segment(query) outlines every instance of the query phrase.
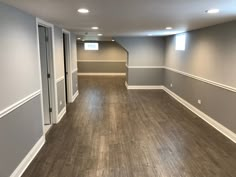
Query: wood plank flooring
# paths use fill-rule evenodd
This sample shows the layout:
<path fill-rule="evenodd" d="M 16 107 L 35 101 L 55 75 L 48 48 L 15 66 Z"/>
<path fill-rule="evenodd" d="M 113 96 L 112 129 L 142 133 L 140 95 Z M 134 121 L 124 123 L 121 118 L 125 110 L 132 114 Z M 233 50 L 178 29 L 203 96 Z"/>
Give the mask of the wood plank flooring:
<path fill-rule="evenodd" d="M 127 91 L 124 85 L 124 77 L 80 77 L 79 82 L 80 94 L 75 103 L 68 106 L 67 114 L 59 124 L 54 126 L 47 136 L 47 142 L 35 159 L 23 175 L 23 177 L 236 177 L 236 145 L 218 132 L 199 118 L 187 110 L 164 92 L 162 91 Z"/>

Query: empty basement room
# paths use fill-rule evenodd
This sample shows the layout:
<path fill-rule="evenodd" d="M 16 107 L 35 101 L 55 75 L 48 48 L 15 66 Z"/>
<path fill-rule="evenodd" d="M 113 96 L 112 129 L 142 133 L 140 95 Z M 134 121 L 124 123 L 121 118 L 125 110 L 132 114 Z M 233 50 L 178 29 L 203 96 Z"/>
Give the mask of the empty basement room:
<path fill-rule="evenodd" d="M 230 0 L 110 0 L 59 0 L 55 1 L 45 0 L 38 1 L 28 0 L 0 0 L 0 160 L 0 177 L 236 177 L 236 0 Z"/>

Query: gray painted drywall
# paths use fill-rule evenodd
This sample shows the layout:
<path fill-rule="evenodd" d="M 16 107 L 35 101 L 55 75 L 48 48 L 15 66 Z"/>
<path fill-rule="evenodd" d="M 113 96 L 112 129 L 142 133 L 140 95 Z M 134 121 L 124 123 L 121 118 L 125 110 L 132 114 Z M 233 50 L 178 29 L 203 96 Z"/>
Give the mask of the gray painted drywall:
<path fill-rule="evenodd" d="M 129 54 L 128 61 L 128 65 L 131 66 L 163 66 L 164 64 L 164 40 L 163 38 L 153 37 L 118 37 L 120 38 L 116 38 L 116 41 L 128 51 L 128 56 Z"/>
<path fill-rule="evenodd" d="M 129 68 L 128 74 L 129 72 L 128 79 L 128 85 L 133 85 L 140 86 L 138 85 L 145 86 L 150 86 L 163 85 L 164 74 L 164 70 L 163 69 L 153 68 L 138 68 L 140 69 Z M 133 77 L 130 77 L 131 76 Z"/>
<path fill-rule="evenodd" d="M 0 32 L 0 78 L 1 82 L 0 103 L 0 111 L 7 107 L 20 100 L 32 93 L 40 89 L 39 74 L 38 52 L 37 49 L 36 26 L 36 22 L 35 18 L 20 11 L 16 9 L 0 3 L 0 25 L 1 23 Z"/>
<path fill-rule="evenodd" d="M 58 79 L 64 76 L 64 59 L 63 42 L 63 36 L 62 29 L 55 26 L 54 27 L 54 36 L 55 52 L 55 58 L 56 74 L 56 79 Z"/>
<path fill-rule="evenodd" d="M 235 70 L 236 62 L 236 21 L 218 25 L 186 33 L 186 51 L 175 51 L 175 36 L 167 37 L 166 40 L 166 44 L 165 65 L 172 68 L 198 76 L 207 79 L 231 86 L 236 87 L 236 68 Z M 236 113 L 235 107 L 236 103 L 236 95 L 235 93 L 195 79 L 167 70 L 165 72 L 165 86 L 184 99 L 232 131 L 236 133 L 236 121 L 235 117 Z M 203 102 L 200 106 L 197 102 L 198 98 Z M 170 88 L 170 83 L 173 83 L 173 88 Z"/>
<path fill-rule="evenodd" d="M 72 32 L 70 37 L 71 43 L 71 61 L 72 71 L 75 71 L 77 68 L 77 38 L 75 34 L 73 33 Z"/>
<path fill-rule="evenodd" d="M 78 69 L 79 73 L 125 73 L 126 71 L 126 62 L 78 62 Z"/>
<path fill-rule="evenodd" d="M 36 18 L 17 9 L 4 4 L 0 2 L 0 22 L 1 26 L 0 31 L 1 38 L 0 47 L 0 78 L 1 82 L 0 103 L 0 111 L 6 108 L 28 96 L 34 92 L 40 90 L 40 80 L 37 41 L 36 22 Z M 0 119 L 0 140 L 1 144 L 0 151 L 0 177 L 8 177 L 15 169 L 35 144 L 43 134 L 40 96 L 36 97 Z M 54 32 L 55 54 L 56 78 L 59 78 L 64 75 L 62 36 L 62 30 L 56 27 Z M 65 105 L 65 101 L 64 82 L 60 82 L 57 87 L 58 95 L 58 100 L 63 100 L 63 108 Z M 76 44 L 76 36 L 73 35 L 71 44 L 73 47 L 73 52 L 74 66 L 77 67 Z M 60 111 L 62 106 L 58 105 Z"/>
<path fill-rule="evenodd" d="M 40 100 L 40 96 L 38 96 L 23 105 L 13 111 L 1 119 L 0 120 L 0 143 L 1 141 L 0 150 L 0 177 L 9 177 L 23 159 L 43 134 L 42 125 L 41 105 Z"/>
<path fill-rule="evenodd" d="M 82 61 L 90 60 L 101 61 L 105 61 L 103 62 L 78 62 L 78 72 L 81 73 L 125 73 L 125 67 L 127 60 L 127 53 L 119 44 L 115 42 L 107 41 L 99 42 L 99 50 L 97 51 L 88 51 L 84 50 L 84 43 L 80 41 L 81 42 L 77 42 L 77 46 L 78 60 L 84 60 Z M 122 62 L 110 62 L 110 60 L 115 61 L 124 61 Z"/>
<path fill-rule="evenodd" d="M 0 78 L 1 82 L 0 103 L 0 111 L 6 108 L 28 96 L 34 92 L 40 90 L 38 51 L 37 45 L 36 18 L 31 16 L 12 7 L 0 3 L 0 25 L 1 23 L 0 32 Z M 40 96 L 37 97 L 29 101 L 15 110 L 4 116 L 0 121 L 0 177 L 8 177 L 15 169 L 35 144 L 43 134 Z"/>
<path fill-rule="evenodd" d="M 115 42 L 105 41 L 100 41 L 99 44 L 99 50 L 97 51 L 92 51 L 84 50 L 84 43 L 79 41 L 77 42 L 77 46 L 78 60 L 108 60 L 106 61 L 112 60 L 116 61 L 118 60 L 127 61 L 127 53 L 119 44 Z"/>
<path fill-rule="evenodd" d="M 73 95 L 75 94 L 78 89 L 78 85 L 77 70 L 78 72 L 77 65 L 77 38 L 75 34 L 71 33 L 70 39 L 71 43 L 71 60 L 72 64 L 71 62 L 72 70 L 72 87 Z"/>
<path fill-rule="evenodd" d="M 175 36 L 166 37 L 163 43 L 164 47 L 159 47 L 162 45 L 151 44 L 153 45 L 148 45 L 146 40 L 131 38 L 118 38 L 116 39 L 129 53 L 128 65 L 133 66 L 159 66 L 163 65 L 201 77 L 234 87 L 236 86 L 236 80 L 235 78 L 236 72 L 235 68 L 236 64 L 236 44 L 236 21 L 218 25 L 186 33 L 187 38 L 185 51 L 175 51 Z M 236 95 L 235 93 L 206 83 L 165 69 L 156 69 L 158 70 L 162 70 L 161 74 L 153 69 L 149 69 L 127 68 L 127 75 L 128 85 L 150 85 L 163 84 L 175 93 L 220 123 L 234 132 L 236 132 L 236 122 L 235 117 L 236 113 L 235 109 L 236 101 Z M 155 50 L 147 49 L 153 47 L 156 46 L 156 50 L 165 52 L 159 57 L 164 59 L 155 61 L 154 57 L 150 57 L 150 54 L 156 56 L 153 51 Z M 203 102 L 200 106 L 197 102 L 198 98 Z M 173 84 L 173 88 L 169 88 L 171 83 Z"/>
<path fill-rule="evenodd" d="M 127 50 L 128 54 L 128 65 L 131 66 L 163 66 L 164 64 L 164 49 L 165 43 L 164 38 L 150 37 L 118 37 L 120 38 L 116 38 L 116 41 Z M 127 81 L 128 85 L 161 85 L 163 82 L 163 73 L 162 69 L 145 68 L 127 68 Z"/>
<path fill-rule="evenodd" d="M 236 21 L 218 25 L 202 29 L 189 32 L 186 33 L 187 38 L 186 43 L 186 51 L 175 51 L 175 36 L 167 37 L 166 40 L 166 54 L 165 65 L 172 68 L 176 69 L 207 79 L 231 86 L 236 87 L 236 78 L 235 80 L 236 72 L 236 36 Z"/>
<path fill-rule="evenodd" d="M 64 60 L 63 41 L 63 32 L 61 28 L 55 26 L 54 28 L 55 46 L 55 52 L 56 58 L 55 56 L 56 70 L 56 78 L 58 79 L 64 76 Z M 72 33 L 70 33 L 70 39 L 71 53 L 70 64 L 72 68 L 71 69 L 72 72 L 77 69 L 77 52 L 76 39 L 76 35 Z M 62 82 L 58 82 L 57 85 L 58 93 L 57 91 L 58 103 L 58 113 L 62 112 L 61 111 L 65 106 L 65 92 L 63 87 L 64 85 L 62 87 Z M 72 88 L 77 85 L 77 81 L 74 79 L 73 78 L 73 72 L 72 75 Z M 60 105 L 60 101 L 64 102 Z"/>
<path fill-rule="evenodd" d="M 55 48 L 55 52 L 56 74 L 56 78 L 58 79 L 62 77 L 64 77 L 64 57 L 63 40 L 63 33 L 61 28 L 54 26 L 54 38 Z M 57 83 L 57 98 L 58 114 L 62 111 L 66 104 L 65 95 L 65 81 L 64 79 L 58 82 Z"/>
<path fill-rule="evenodd" d="M 236 111 L 235 107 L 236 103 L 236 93 L 223 89 L 201 81 L 173 72 L 174 71 L 165 70 L 165 86 L 171 90 L 182 98 L 202 111 L 223 125 L 231 130 L 236 133 L 236 118 L 235 120 Z M 198 99 L 200 99 L 202 103 L 200 106 L 198 103 Z M 171 82 L 173 85 L 173 87 L 170 87 Z"/>
<path fill-rule="evenodd" d="M 77 71 L 76 71 L 72 73 L 72 77 L 73 89 L 72 87 L 73 91 L 73 95 L 75 95 L 75 94 L 78 90 L 78 80 Z"/>
<path fill-rule="evenodd" d="M 0 30 L 1 37 L 0 50 L 0 78 L 1 82 L 0 105 L 1 110 L 39 89 L 39 79 L 38 58 L 36 35 L 35 18 L 16 9 L 0 3 L 0 23 L 2 24 Z M 224 24 L 188 33 L 187 42 L 187 48 L 186 52 L 176 52 L 174 49 L 174 37 L 167 38 L 166 65 L 183 71 L 232 86 L 236 86 L 234 65 L 235 67 L 235 22 Z M 37 141 L 42 135 L 42 119 L 39 96 L 10 113 L 0 120 L 0 140 L 1 144 L 0 153 L 0 176 L 9 176 Z M 203 104 L 199 108 L 230 129 L 235 132 L 235 122 L 233 108 L 235 104 L 235 93 L 230 92 L 198 81 L 188 81 L 192 79 L 176 74 L 170 74 L 167 70 L 165 83 L 167 88 L 170 82 L 174 83 L 173 91 L 197 107 L 196 100 L 200 94 Z M 152 38 L 148 39 L 144 38 L 131 40 L 122 38 L 124 45 L 129 52 L 129 65 L 151 66 L 163 65 L 164 57 L 161 57 L 165 49 L 161 50 L 162 46 L 162 39 L 158 39 Z M 72 70 L 77 68 L 76 43 L 76 35 L 71 35 L 72 57 Z M 64 82 L 58 84 L 58 92 L 60 96 L 64 95 Z M 61 76 L 62 67 L 59 64 L 60 69 L 57 69 L 57 78 Z M 136 73 L 132 74 L 132 69 L 128 73 L 128 77 L 137 77 Z M 60 36 L 61 30 L 56 28 L 55 37 Z M 61 43 L 56 41 L 56 51 L 59 50 Z M 146 73 L 146 71 L 141 71 L 138 73 Z M 187 93 L 183 93 L 183 88 Z M 59 106 L 59 110 L 63 109 Z M 154 77 L 151 74 L 150 78 Z M 137 84 L 144 84 L 142 82 Z"/>
<path fill-rule="evenodd" d="M 57 97 L 58 95 L 57 99 L 58 103 L 57 102 L 58 108 L 58 114 L 61 112 L 66 105 L 65 96 L 65 81 L 64 79 L 58 82 L 57 83 Z"/>

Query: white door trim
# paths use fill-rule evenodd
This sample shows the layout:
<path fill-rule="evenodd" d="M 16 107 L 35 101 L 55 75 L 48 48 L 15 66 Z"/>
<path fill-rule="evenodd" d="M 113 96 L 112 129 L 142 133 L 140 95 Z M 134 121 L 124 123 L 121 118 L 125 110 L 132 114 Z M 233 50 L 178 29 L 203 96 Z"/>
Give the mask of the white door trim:
<path fill-rule="evenodd" d="M 56 75 L 55 56 L 55 50 L 54 29 L 54 25 L 43 20 L 39 18 L 36 18 L 36 25 L 37 39 L 38 57 L 39 68 L 40 82 L 40 89 L 42 92 L 42 87 L 41 68 L 40 52 L 39 39 L 39 33 L 38 26 L 40 25 L 50 29 L 52 46 L 52 51 L 51 56 L 52 61 L 50 61 L 52 64 L 51 73 L 52 77 L 53 87 L 50 91 L 50 95 L 52 96 L 52 105 L 51 105 L 53 110 L 52 115 L 52 123 L 56 123 L 58 111 L 57 102 L 57 90 L 56 79 Z M 43 99 L 43 94 L 41 94 L 41 103 L 42 121 L 42 127 L 44 127 L 44 118 Z M 46 133 L 45 131 L 44 134 Z"/>
<path fill-rule="evenodd" d="M 68 64 L 67 69 L 68 69 L 67 88 L 68 92 L 67 94 L 68 98 L 68 102 L 71 103 L 72 103 L 73 97 L 73 92 L 72 88 L 73 90 L 72 81 L 73 83 L 72 78 L 72 65 L 71 67 L 72 62 L 71 55 L 72 57 L 71 50 L 71 32 L 67 30 L 63 29 L 62 28 L 62 32 L 68 35 L 69 40 L 68 43 L 69 47 L 68 45 L 68 62 L 67 60 Z"/>

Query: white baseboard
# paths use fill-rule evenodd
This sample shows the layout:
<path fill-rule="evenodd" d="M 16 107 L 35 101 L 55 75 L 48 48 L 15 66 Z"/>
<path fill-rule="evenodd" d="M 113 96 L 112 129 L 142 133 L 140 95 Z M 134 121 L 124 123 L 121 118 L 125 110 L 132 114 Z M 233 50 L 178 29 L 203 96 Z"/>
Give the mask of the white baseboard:
<path fill-rule="evenodd" d="M 126 81 L 125 84 L 125 85 L 128 90 L 163 90 L 163 86 L 161 85 L 128 85 Z"/>
<path fill-rule="evenodd" d="M 21 162 L 11 175 L 10 177 L 18 177 L 22 176 L 22 175 L 32 161 L 38 153 L 45 143 L 45 136 L 42 136 L 37 142 L 34 146 L 29 152 L 26 156 Z"/>
<path fill-rule="evenodd" d="M 127 91 L 129 87 L 128 88 L 128 84 L 126 80 L 125 83 L 125 84 Z"/>
<path fill-rule="evenodd" d="M 193 106 L 193 105 L 189 103 L 167 88 L 165 87 L 163 87 L 164 91 L 167 93 L 191 111 L 203 120 L 213 127 L 228 138 L 235 143 L 236 143 L 236 134 L 221 124 L 216 121 L 212 118 L 201 111 L 197 108 Z"/>
<path fill-rule="evenodd" d="M 78 89 L 74 95 L 73 95 L 72 99 L 72 103 L 73 103 L 79 94 L 79 93 Z"/>
<path fill-rule="evenodd" d="M 58 115 L 57 122 L 55 123 L 59 123 L 65 114 L 66 112 L 66 105 Z"/>
<path fill-rule="evenodd" d="M 124 76 L 127 74 L 125 73 L 78 73 L 78 76 Z"/>
<path fill-rule="evenodd" d="M 146 90 L 153 89 L 161 89 L 163 90 L 175 99 L 180 103 L 199 117 L 217 130 L 225 136 L 235 143 L 236 143 L 236 134 L 221 124 L 214 120 L 214 119 L 207 115 L 203 112 L 185 100 L 180 97 L 176 94 L 164 86 L 129 86 L 126 81 L 125 84 L 125 85 L 128 90 L 131 89 L 142 89 Z"/>

